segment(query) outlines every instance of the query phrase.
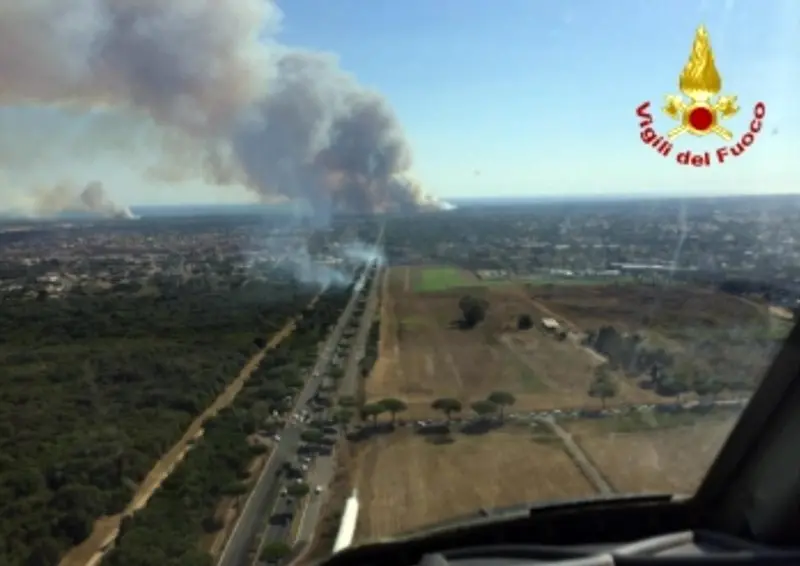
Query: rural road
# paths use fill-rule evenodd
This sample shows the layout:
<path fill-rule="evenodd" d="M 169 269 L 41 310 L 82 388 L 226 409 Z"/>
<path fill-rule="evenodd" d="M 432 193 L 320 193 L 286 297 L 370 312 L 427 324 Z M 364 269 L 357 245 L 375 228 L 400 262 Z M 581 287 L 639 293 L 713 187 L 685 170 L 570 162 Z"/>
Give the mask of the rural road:
<path fill-rule="evenodd" d="M 218 566 L 239 566 L 246 563 L 254 541 L 264 517 L 275 513 L 288 512 L 292 506 L 278 496 L 280 488 L 278 474 L 284 462 L 292 460 L 301 444 L 300 435 L 305 426 L 297 424 L 286 425 L 280 433 L 280 439 L 275 445 L 272 452 L 243 508 L 218 560 Z M 362 286 L 356 285 L 354 292 L 318 357 L 310 378 L 296 399 L 292 411 L 296 413 L 306 407 L 324 379 L 334 353 L 351 318 L 360 295 L 359 290 Z M 289 527 L 269 525 L 265 541 L 285 540 Z"/>

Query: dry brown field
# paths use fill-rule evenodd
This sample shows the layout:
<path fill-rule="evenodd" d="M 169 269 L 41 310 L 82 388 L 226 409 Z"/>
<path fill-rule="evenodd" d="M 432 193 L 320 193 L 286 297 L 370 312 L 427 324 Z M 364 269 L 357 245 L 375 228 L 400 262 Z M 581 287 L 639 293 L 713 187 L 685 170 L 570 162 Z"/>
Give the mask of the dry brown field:
<path fill-rule="evenodd" d="M 357 488 L 361 505 L 356 533 L 356 543 L 379 540 L 443 521 L 476 513 L 478 509 L 517 505 L 533 501 L 558 501 L 595 495 L 597 491 L 577 467 L 559 439 L 539 428 L 532 429 L 508 424 L 503 428 L 481 435 L 452 434 L 452 443 L 439 443 L 406 429 L 375 437 L 356 446 L 350 464 L 348 489 Z M 694 417 L 692 424 L 664 422 L 650 429 L 631 429 L 625 419 L 577 421 L 562 425 L 592 464 L 618 493 L 693 493 L 696 489 L 735 422 L 733 416 L 708 415 Z"/>
<path fill-rule="evenodd" d="M 578 421 L 564 426 L 589 459 L 618 493 L 678 493 L 691 494 L 696 490 L 727 437 L 735 422 L 735 416 L 709 416 L 696 419 L 691 424 L 655 427 L 648 430 L 614 430 L 614 422 L 588 421 Z"/>
<path fill-rule="evenodd" d="M 495 390 L 511 391 L 516 397 L 515 410 L 600 406 L 587 393 L 595 368 L 606 360 L 580 344 L 577 335 L 610 323 L 622 331 L 635 331 L 647 326 L 649 339 L 658 340 L 674 351 L 683 351 L 697 333 L 746 328 L 751 333 L 770 329 L 766 306 L 697 289 L 673 289 L 653 298 L 651 291 L 622 286 L 531 286 L 514 282 L 482 282 L 469 272 L 400 266 L 388 271 L 382 283 L 380 358 L 364 385 L 367 402 L 393 396 L 408 402 L 409 410 L 400 417 L 412 419 L 440 416 L 429 407 L 434 398 L 455 397 L 467 405 Z M 596 492 L 556 438 L 507 425 L 503 429 L 475 437 L 454 432 L 452 444 L 437 444 L 403 429 L 354 444 L 346 473 L 348 489 L 358 488 L 361 507 L 356 541 L 375 540 L 488 507 L 585 496 Z M 652 423 L 631 422 L 627 417 L 561 423 L 588 459 L 616 492 L 693 492 L 727 435 L 735 418 L 716 414 L 676 418 L 658 415 Z M 491 305 L 487 319 L 473 330 L 463 331 L 450 324 L 459 317 L 458 300 L 467 294 L 486 298 Z M 537 323 L 542 317 L 553 317 L 576 335 L 561 341 L 539 327 L 525 331 L 515 330 L 516 316 L 528 312 Z M 669 401 L 636 386 L 634 381 L 617 375 L 621 391 L 609 404 Z M 758 372 L 767 363 L 761 358 Z M 748 363 L 756 364 L 751 352 Z"/>
<path fill-rule="evenodd" d="M 460 517 L 476 514 L 478 509 L 518 505 L 526 502 L 567 500 L 595 495 L 599 492 L 575 464 L 560 439 L 542 429 L 509 424 L 503 428 L 480 435 L 452 434 L 450 443 L 435 442 L 406 428 L 355 444 L 348 465 L 345 493 L 357 488 L 361 505 L 355 538 L 356 544 L 379 540 Z M 682 417 L 683 422 L 671 423 L 669 416 L 651 428 L 631 425 L 625 418 L 574 421 L 562 425 L 592 465 L 617 493 L 694 493 L 736 420 L 733 416 L 713 415 Z"/>
<path fill-rule="evenodd" d="M 767 305 L 748 299 L 687 285 L 675 285 L 670 287 L 627 284 L 598 286 L 576 285 L 558 285 L 526 286 L 531 300 L 543 305 L 574 326 L 583 330 L 591 330 L 610 324 L 620 331 L 638 333 L 654 346 L 661 347 L 679 359 L 684 358 L 692 364 L 717 375 L 750 377 L 759 376 L 764 372 L 774 353 L 774 339 L 782 339 L 787 335 L 791 324 Z"/>
<path fill-rule="evenodd" d="M 538 438 L 529 432 L 503 429 L 479 436 L 455 435 L 451 444 L 432 443 L 428 438 L 404 430 L 374 438 L 359 447 L 354 463 L 353 482 L 357 488 L 361 505 L 356 535 L 357 542 L 364 542 L 402 533 L 429 524 L 469 514 L 476 514 L 478 509 L 519 504 L 528 501 L 566 499 L 593 495 L 595 491 L 564 451 L 559 443 L 548 436 Z"/>
<path fill-rule="evenodd" d="M 537 322 L 543 316 L 554 316 L 562 320 L 557 313 L 543 310 L 522 284 L 506 283 L 482 285 L 472 274 L 462 273 L 461 286 L 418 292 L 424 268 L 400 267 L 389 270 L 383 283 L 381 318 L 380 358 L 365 386 L 368 401 L 397 396 L 408 403 L 409 411 L 404 415 L 412 419 L 436 416 L 429 404 L 438 397 L 457 397 L 465 406 L 495 390 L 511 391 L 518 398 L 515 408 L 523 410 L 578 407 L 598 404 L 586 394 L 596 367 L 604 362 L 603 358 L 573 340 L 560 341 L 538 327 L 522 333 L 515 330 L 516 317 L 523 313 L 530 313 Z M 458 300 L 466 294 L 485 297 L 491 305 L 487 319 L 473 330 L 463 331 L 451 324 L 459 317 Z M 659 400 L 652 393 L 642 390 L 626 381 L 620 381 L 620 393 L 611 403 L 644 402 Z M 455 271 L 439 278 L 453 280 Z M 440 281 L 443 288 L 449 281 Z"/>

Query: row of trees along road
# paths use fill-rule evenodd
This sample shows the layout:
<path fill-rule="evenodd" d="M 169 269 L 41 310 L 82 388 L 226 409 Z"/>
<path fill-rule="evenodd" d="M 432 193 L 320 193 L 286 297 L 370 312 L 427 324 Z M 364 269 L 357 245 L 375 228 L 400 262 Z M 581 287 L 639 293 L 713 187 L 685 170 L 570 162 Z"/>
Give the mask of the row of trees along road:
<path fill-rule="evenodd" d="M 348 424 L 358 415 L 362 421 L 370 421 L 376 425 L 380 417 L 386 414 L 390 415 L 391 422 L 395 424 L 397 417 L 409 409 L 406 402 L 397 398 L 388 398 L 367 403 L 358 410 L 357 405 L 357 400 L 351 397 L 342 397 L 339 401 L 339 406 L 335 413 L 337 420 L 343 424 Z M 477 400 L 469 404 L 469 409 L 478 416 L 485 417 L 496 415 L 503 419 L 506 408 L 513 406 L 516 402 L 516 398 L 512 393 L 504 391 L 494 391 L 485 399 Z M 449 421 L 454 414 L 460 413 L 465 409 L 461 401 L 455 398 L 439 398 L 432 402 L 431 407 L 435 410 L 441 412 Z"/>

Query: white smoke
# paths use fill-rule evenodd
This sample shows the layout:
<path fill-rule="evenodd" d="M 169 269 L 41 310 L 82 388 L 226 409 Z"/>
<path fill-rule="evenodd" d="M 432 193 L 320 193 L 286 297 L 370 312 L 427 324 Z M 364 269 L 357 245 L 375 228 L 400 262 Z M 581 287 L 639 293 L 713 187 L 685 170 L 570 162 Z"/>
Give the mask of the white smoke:
<path fill-rule="evenodd" d="M 83 111 L 94 127 L 88 129 L 100 152 L 109 137 L 119 140 L 119 124 L 99 117 L 97 109 L 154 122 L 163 161 L 148 172 L 171 180 L 201 176 L 218 185 L 245 185 L 262 198 L 273 199 L 277 195 L 309 202 L 318 217 L 340 212 L 416 211 L 442 208 L 409 175 L 413 161 L 409 144 L 395 114 L 383 96 L 364 87 L 339 67 L 336 59 L 327 54 L 282 46 L 276 40 L 283 14 L 268 0 L 0 0 L 0 106 L 61 106 Z M 105 129 L 116 129 L 106 136 Z"/>
<path fill-rule="evenodd" d="M 137 218 L 128 207 L 116 203 L 107 192 L 100 181 L 91 181 L 82 188 L 63 182 L 53 186 L 39 187 L 16 196 L 4 204 L 14 213 L 35 218 L 50 217 L 66 212 L 79 213 L 92 213 L 108 218 L 133 219 Z"/>

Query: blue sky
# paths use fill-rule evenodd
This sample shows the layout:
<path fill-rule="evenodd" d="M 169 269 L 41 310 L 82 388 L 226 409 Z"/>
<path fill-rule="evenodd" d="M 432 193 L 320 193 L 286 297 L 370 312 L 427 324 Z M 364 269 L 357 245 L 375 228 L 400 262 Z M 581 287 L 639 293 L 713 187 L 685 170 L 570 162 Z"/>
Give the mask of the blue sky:
<path fill-rule="evenodd" d="M 430 192 L 440 197 L 629 194 L 679 194 L 796 192 L 800 176 L 799 112 L 794 98 L 800 78 L 800 1 L 674 0 L 670 3 L 584 0 L 403 0 L 293 0 L 279 3 L 285 14 L 281 42 L 337 53 L 343 67 L 367 85 L 381 91 L 393 105 L 411 141 L 415 158 L 414 171 Z M 768 127 L 744 155 L 731 162 L 706 169 L 685 168 L 656 154 L 640 141 L 635 108 L 646 99 L 655 103 L 655 128 L 665 132 L 675 125 L 657 111 L 666 93 L 677 93 L 677 77 L 687 59 L 697 25 L 707 25 L 726 92 L 740 96 L 741 114 L 726 124 L 738 136 L 743 134 L 756 101 L 766 102 Z M 237 200 L 242 194 L 199 186 L 172 188 L 144 182 L 115 162 L 95 163 L 95 170 L 112 177 L 107 188 L 128 203 Z M 676 140 L 677 149 L 713 150 L 725 142 L 687 137 Z"/>
<path fill-rule="evenodd" d="M 582 0 L 539 1 L 535 0 L 406 0 L 402 2 L 347 0 L 326 3 L 316 0 L 285 1 L 285 41 L 338 52 L 343 66 L 386 94 L 397 111 L 413 143 L 417 173 L 437 195 L 457 195 L 673 192 L 723 192 L 794 191 L 800 178 L 795 140 L 800 119 L 791 96 L 800 76 L 800 3 L 789 0 L 766 2 L 677 0 L 667 3 Z M 685 169 L 651 152 L 640 142 L 634 110 L 645 99 L 660 105 L 665 94 L 677 91 L 677 77 L 686 61 L 696 27 L 703 22 L 708 28 L 726 90 L 739 96 L 742 118 L 730 120 L 730 130 L 739 131 L 750 121 L 744 118 L 759 99 L 767 103 L 770 127 L 778 127 L 777 135 L 764 135 L 737 161 L 707 170 Z M 681 147 L 715 148 L 721 143 L 689 138 L 676 142 Z M 658 115 L 656 127 L 665 131 L 675 125 Z"/>

